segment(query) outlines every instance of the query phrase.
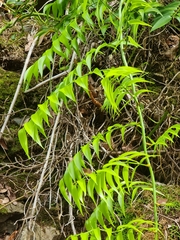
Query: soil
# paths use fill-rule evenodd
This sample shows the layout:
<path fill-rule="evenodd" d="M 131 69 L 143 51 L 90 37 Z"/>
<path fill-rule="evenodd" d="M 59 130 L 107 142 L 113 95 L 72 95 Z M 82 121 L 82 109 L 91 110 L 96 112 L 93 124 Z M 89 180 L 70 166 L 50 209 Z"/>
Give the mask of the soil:
<path fill-rule="evenodd" d="M 79 90 L 77 91 L 78 107 L 71 102 L 71 112 L 62 106 L 62 116 L 58 126 L 56 138 L 58 138 L 55 154 L 52 162 L 49 162 L 49 168 L 45 178 L 43 187 L 39 195 L 40 202 L 37 220 L 40 224 L 48 224 L 56 227 L 62 231 L 61 239 L 66 239 L 72 232 L 69 216 L 69 206 L 62 198 L 58 190 L 58 183 L 66 169 L 67 163 L 76 150 L 85 143 L 85 135 L 89 139 L 101 129 L 105 131 L 108 126 L 114 123 L 127 124 L 130 114 L 132 119 L 137 119 L 137 113 L 128 107 L 122 109 L 121 116 L 112 119 L 109 113 L 102 112 L 100 108 L 103 102 L 103 92 L 98 79 L 92 76 L 90 90 L 90 97 Z M 147 130 L 147 135 L 155 141 L 168 127 L 180 122 L 180 103 L 179 92 L 180 84 L 179 29 L 180 25 L 176 24 L 174 29 L 171 25 L 150 34 L 148 29 L 143 28 L 138 42 L 144 49 L 136 50 L 129 48 L 126 53 L 130 65 L 140 68 L 147 73 L 145 77 L 149 82 L 141 86 L 152 91 L 139 96 L 144 109 L 144 117 Z M 23 125 L 24 120 L 29 118 L 36 110 L 38 105 L 44 102 L 54 86 L 63 79 L 58 79 L 51 85 L 45 85 L 25 94 L 23 88 L 18 97 L 3 138 L 4 142 L 1 146 L 0 153 L 0 181 L 9 183 L 17 198 L 27 206 L 27 214 L 31 206 L 33 197 L 43 166 L 49 144 L 49 137 L 56 118 L 53 112 L 49 127 L 45 126 L 47 133 L 47 140 L 44 140 L 44 150 L 30 141 L 30 148 L 32 159 L 28 160 L 18 141 L 18 132 Z M 158 212 L 160 228 L 163 234 L 168 236 L 168 239 L 180 239 L 180 186 L 180 180 L 179 176 L 180 164 L 179 138 L 175 137 L 173 143 L 161 150 L 161 155 L 151 159 L 159 191 L 164 195 L 158 195 Z M 29 33 L 25 31 L 21 23 L 17 22 L 14 26 L 3 31 L 0 37 L 0 85 L 1 92 L 0 101 L 1 126 L 2 125 L 14 95 L 27 54 L 28 45 L 30 41 Z M 150 191 L 144 191 L 139 197 L 134 205 L 128 209 L 126 217 L 120 216 L 122 221 L 140 217 L 149 220 L 153 220 L 152 195 Z M 113 140 L 114 147 L 111 153 L 115 158 L 118 153 L 133 150 L 140 150 L 142 146 L 141 134 L 135 130 L 125 136 L 124 142 L 119 140 L 118 133 L 114 131 Z M 102 54 L 98 54 L 92 65 L 93 69 L 97 67 L 101 69 L 122 65 L 120 53 L 105 49 Z M 74 222 L 77 232 L 83 232 L 85 222 L 93 208 L 92 202 L 87 199 L 89 210 L 83 216 L 73 207 Z M 50 45 L 50 39 L 48 35 L 41 38 L 34 50 L 29 65 L 36 61 Z M 136 178 L 149 182 L 149 171 L 147 167 L 140 167 Z M 110 159 L 102 150 L 101 155 L 101 163 L 97 158 L 93 168 L 98 168 Z M 144 233 L 143 239 L 153 239 L 153 233 Z M 98 33 L 90 41 L 91 45 L 99 41 Z M 34 80 L 31 84 L 31 88 L 38 83 Z M 55 74 L 59 67 L 55 63 Z M 113 37 L 113 31 L 106 35 Z M 6 23 L 0 22 L 0 28 Z M 39 25 L 35 21 L 33 25 Z M 55 62 L 59 60 L 57 56 Z M 43 73 L 46 74 L 47 68 Z"/>

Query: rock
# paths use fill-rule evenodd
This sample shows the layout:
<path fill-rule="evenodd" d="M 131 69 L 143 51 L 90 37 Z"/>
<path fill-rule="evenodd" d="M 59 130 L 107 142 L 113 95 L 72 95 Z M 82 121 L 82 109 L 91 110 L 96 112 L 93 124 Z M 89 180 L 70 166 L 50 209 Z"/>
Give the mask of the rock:
<path fill-rule="evenodd" d="M 60 231 L 53 227 L 49 226 L 41 226 L 36 223 L 35 222 L 34 232 L 28 230 L 27 226 L 23 227 L 22 231 L 19 235 L 17 239 L 18 240 L 47 240 L 56 240 L 60 239 Z"/>
<path fill-rule="evenodd" d="M 0 237 L 4 236 L 6 234 L 11 234 L 19 228 L 19 224 L 17 220 L 19 220 L 23 217 L 24 213 L 24 208 L 23 204 L 22 204 L 18 202 L 17 205 L 9 204 L 8 205 L 3 207 L 1 204 L 0 215 Z"/>

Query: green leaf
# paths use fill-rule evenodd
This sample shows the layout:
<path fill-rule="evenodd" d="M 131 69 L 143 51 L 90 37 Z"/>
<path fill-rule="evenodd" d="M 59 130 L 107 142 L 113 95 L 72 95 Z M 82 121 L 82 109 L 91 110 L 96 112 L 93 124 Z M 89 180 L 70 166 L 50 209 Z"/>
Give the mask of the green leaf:
<path fill-rule="evenodd" d="M 61 49 L 59 40 L 57 39 L 55 40 L 54 40 L 52 44 L 54 52 L 56 52 L 56 53 L 64 58 L 65 58 L 65 56 Z"/>
<path fill-rule="evenodd" d="M 97 221 L 95 213 L 93 212 L 90 217 L 85 223 L 85 226 L 88 231 L 91 231 L 91 236 L 92 234 L 93 238 L 89 238 L 95 240 L 94 237 L 93 230 L 97 228 Z"/>
<path fill-rule="evenodd" d="M 27 133 L 31 136 L 33 140 L 43 148 L 42 144 L 41 143 L 38 132 L 38 129 L 34 122 L 31 120 L 30 121 L 24 124 L 24 127 Z"/>
<path fill-rule="evenodd" d="M 76 235 L 71 235 L 70 238 L 72 240 L 78 240 L 80 238 Z M 68 239 L 69 239 L 69 238 L 68 237 Z"/>
<path fill-rule="evenodd" d="M 85 179 L 81 178 L 81 179 L 77 181 L 78 184 L 84 193 L 85 196 L 86 194 L 86 183 Z"/>
<path fill-rule="evenodd" d="M 89 197 L 91 198 L 95 205 L 96 202 L 95 201 L 94 194 L 95 182 L 91 179 L 90 178 L 87 184 L 87 189 Z"/>
<path fill-rule="evenodd" d="M 36 62 L 32 65 L 33 67 L 33 73 L 35 77 L 36 80 L 38 80 L 39 75 L 38 66 L 38 62 Z"/>
<path fill-rule="evenodd" d="M 110 148 L 111 149 L 112 149 L 112 145 L 111 136 L 112 132 L 110 131 L 108 131 L 106 135 L 106 140 L 108 144 L 108 145 Z"/>
<path fill-rule="evenodd" d="M 105 79 L 102 79 L 101 83 L 104 90 L 106 96 L 115 114 L 116 113 L 118 112 L 118 107 L 115 101 L 114 92 L 114 86 L 111 81 L 107 78 L 103 78 Z M 104 104 L 103 106 L 105 106 L 105 101 Z"/>
<path fill-rule="evenodd" d="M 128 239 L 129 240 L 135 240 L 134 236 L 133 229 L 129 229 L 127 233 Z"/>
<path fill-rule="evenodd" d="M 104 226 L 105 224 L 104 221 L 102 211 L 105 210 L 101 208 L 101 205 L 103 204 L 101 204 L 96 208 L 95 213 L 97 221 L 101 224 L 101 226 L 105 227 Z"/>
<path fill-rule="evenodd" d="M 59 105 L 60 103 L 59 102 L 58 93 L 54 92 L 49 96 L 47 98 L 49 99 L 51 108 L 52 108 L 55 113 L 57 113 L 59 109 Z"/>
<path fill-rule="evenodd" d="M 72 179 L 69 173 L 68 169 L 67 169 L 63 177 L 64 183 L 70 193 L 72 193 L 73 183 Z"/>
<path fill-rule="evenodd" d="M 64 44 L 65 47 L 70 51 L 71 51 L 71 46 L 70 48 L 69 42 L 66 36 L 66 34 L 65 36 L 63 31 L 59 38 L 59 41 Z"/>
<path fill-rule="evenodd" d="M 83 12 L 85 13 L 82 14 L 82 16 L 89 26 L 94 26 L 94 23 L 91 18 L 87 10 Z"/>
<path fill-rule="evenodd" d="M 75 165 L 80 172 L 82 172 L 82 167 L 85 167 L 84 161 L 82 157 L 80 150 L 79 152 L 77 152 L 73 158 L 73 161 Z"/>
<path fill-rule="evenodd" d="M 106 235 L 107 234 L 108 236 L 107 240 L 111 240 L 112 238 L 112 228 L 106 228 L 105 226 Z"/>
<path fill-rule="evenodd" d="M 67 169 L 68 173 L 73 180 L 75 181 L 76 179 L 76 173 L 75 172 L 76 170 L 74 166 L 73 160 L 69 162 L 71 163 L 68 164 L 68 168 Z"/>
<path fill-rule="evenodd" d="M 44 113 L 50 117 L 51 117 L 51 115 L 48 108 L 48 100 L 46 100 L 43 104 L 39 104 L 38 106 L 40 110 L 44 112 Z"/>
<path fill-rule="evenodd" d="M 105 196 L 103 192 L 102 181 L 101 179 L 102 175 L 103 174 L 97 174 L 96 178 L 97 176 L 97 184 L 95 186 L 96 191 L 98 195 L 99 195 L 101 199 L 105 200 Z"/>
<path fill-rule="evenodd" d="M 170 15 L 166 15 L 162 17 L 158 20 L 158 21 L 154 23 L 152 27 L 150 32 L 155 31 L 155 30 L 164 26 L 171 21 L 172 17 Z"/>
<path fill-rule="evenodd" d="M 124 240 L 123 234 L 121 230 L 120 230 L 117 235 L 116 238 L 116 240 Z"/>
<path fill-rule="evenodd" d="M 93 143 L 93 148 L 99 159 L 99 149 L 100 139 L 98 138 L 94 138 Z"/>
<path fill-rule="evenodd" d="M 45 58 L 44 64 L 49 70 L 50 72 L 51 70 L 51 65 L 50 61 L 46 56 Z"/>
<path fill-rule="evenodd" d="M 93 229 L 94 234 L 97 240 L 101 240 L 101 236 L 100 229 L 98 228 L 94 228 L 96 229 Z"/>
<path fill-rule="evenodd" d="M 77 188 L 73 185 L 72 184 L 71 194 L 75 203 L 79 210 L 82 215 L 83 215 L 82 206 L 80 200 L 82 197 L 83 196 L 79 196 L 79 192 Z"/>
<path fill-rule="evenodd" d="M 109 26 L 110 25 L 105 24 L 107 25 L 104 25 L 100 26 L 100 29 L 103 36 L 105 36 L 105 34 Z"/>
<path fill-rule="evenodd" d="M 35 114 L 31 115 L 31 118 L 34 123 L 41 129 L 41 132 L 45 137 L 46 135 L 44 131 L 42 120 L 43 120 L 42 115 L 40 110 L 37 110 Z"/>
<path fill-rule="evenodd" d="M 79 57 L 80 57 L 79 46 L 76 38 L 74 38 L 71 42 L 71 44 L 73 48 L 78 56 Z"/>
<path fill-rule="evenodd" d="M 81 147 L 81 148 L 84 155 L 88 160 L 92 166 L 92 158 L 91 151 L 89 145 L 90 144 L 87 144 Z"/>
<path fill-rule="evenodd" d="M 77 64 L 76 71 L 78 76 L 81 77 L 82 77 L 82 62 L 80 62 Z"/>
<path fill-rule="evenodd" d="M 129 168 L 130 167 L 127 166 L 123 167 L 122 173 L 123 177 L 123 178 L 128 189 L 129 189 Z"/>
<path fill-rule="evenodd" d="M 103 75 L 101 71 L 97 68 L 95 68 L 92 73 L 96 74 L 97 75 L 102 78 L 103 78 Z"/>
<path fill-rule="evenodd" d="M 128 36 L 128 39 L 131 45 L 137 48 L 139 48 L 143 49 L 143 47 L 136 42 L 131 36 Z"/>
<path fill-rule="evenodd" d="M 69 84 L 65 86 L 64 87 L 59 89 L 59 91 L 63 93 L 66 97 L 70 98 L 72 101 L 76 102 L 76 99 L 74 95 L 73 88 L 73 84 L 71 84 L 73 83 Z"/>
<path fill-rule="evenodd" d="M 34 72 L 34 66 L 33 65 L 29 67 L 26 71 L 24 77 L 24 82 L 26 83 L 25 90 L 25 91 L 29 88 L 30 82 L 32 78 L 32 76 Z"/>
<path fill-rule="evenodd" d="M 133 24 L 140 25 L 147 26 L 151 27 L 151 25 L 137 19 L 131 19 L 133 20 L 129 20 L 128 23 L 131 25 L 135 25 Z"/>
<path fill-rule="evenodd" d="M 78 77 L 75 81 L 75 83 L 79 85 L 79 86 L 83 88 L 84 91 L 85 89 L 85 91 L 89 96 L 88 82 L 88 76 L 86 75 L 81 76 L 83 77 Z"/>
<path fill-rule="evenodd" d="M 62 178 L 59 183 L 59 188 L 61 193 L 66 201 L 71 205 L 72 205 L 70 200 L 68 196 L 65 188 L 64 181 Z"/>
<path fill-rule="evenodd" d="M 125 206 L 124 197 L 124 193 L 123 192 L 119 192 L 118 195 L 118 201 L 122 212 L 125 217 Z"/>
<path fill-rule="evenodd" d="M 92 58 L 92 54 L 88 54 L 86 58 L 86 63 L 89 69 L 90 72 L 91 70 L 91 66 Z"/>
<path fill-rule="evenodd" d="M 76 19 L 70 23 L 70 26 L 76 30 L 76 31 L 81 33 L 81 29 L 77 23 L 77 20 Z"/>
<path fill-rule="evenodd" d="M 47 57 L 43 56 L 39 58 L 38 61 L 38 67 L 41 77 L 43 76 L 44 64 L 45 58 Z"/>
<path fill-rule="evenodd" d="M 40 110 L 42 112 L 40 113 L 42 118 L 47 124 L 49 127 L 49 122 L 48 115 L 44 113 L 44 112 Z"/>
<path fill-rule="evenodd" d="M 82 240 L 89 240 L 89 232 L 83 232 L 85 233 L 80 233 L 80 236 Z"/>
<path fill-rule="evenodd" d="M 52 62 L 53 62 L 53 52 L 51 47 L 50 49 L 46 50 L 44 55 Z"/>
<path fill-rule="evenodd" d="M 112 172 L 108 172 L 110 171 L 110 168 L 109 168 L 106 174 L 106 178 L 107 182 L 113 191 L 118 191 L 118 189 L 115 185 L 113 179 L 113 177 L 112 177 L 114 174 L 113 170 L 111 169 Z"/>
<path fill-rule="evenodd" d="M 29 154 L 28 143 L 26 132 L 24 128 L 23 128 L 19 130 L 18 133 L 18 137 L 21 145 L 23 149 L 28 157 L 29 158 L 30 158 Z"/>
<path fill-rule="evenodd" d="M 128 66 L 121 66 L 123 67 L 113 68 L 112 68 L 108 70 L 104 70 L 104 73 L 106 77 L 118 76 L 122 76 L 124 77 L 130 75 L 130 74 L 141 73 L 142 71 L 136 68 Z"/>

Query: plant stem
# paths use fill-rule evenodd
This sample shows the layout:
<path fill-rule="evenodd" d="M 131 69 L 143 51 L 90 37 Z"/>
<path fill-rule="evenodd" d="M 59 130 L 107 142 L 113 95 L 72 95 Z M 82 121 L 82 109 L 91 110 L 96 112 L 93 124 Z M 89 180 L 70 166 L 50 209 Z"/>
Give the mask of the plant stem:
<path fill-rule="evenodd" d="M 158 240 L 158 222 L 157 207 L 156 202 L 157 204 L 156 187 L 155 178 L 154 174 L 149 157 L 147 150 L 146 139 L 146 134 L 143 116 L 141 108 L 139 103 L 138 98 L 136 95 L 136 91 L 135 84 L 132 84 L 132 90 L 138 113 L 140 121 L 142 136 L 143 149 L 146 156 L 147 165 L 148 165 L 152 183 L 153 190 L 153 194 L 154 212 L 154 218 L 156 231 L 155 240 Z M 123 4 L 126 4 L 126 8 L 128 3 L 124 3 L 124 0 L 122 0 L 121 2 L 120 0 L 119 11 L 119 16 L 120 22 L 118 32 L 118 34 L 120 42 L 120 47 L 122 60 L 124 65 L 127 66 L 128 66 L 124 50 L 123 35 L 123 19 L 125 19 L 124 13 L 125 11 L 123 13 Z M 133 77 L 134 76 L 130 75 L 130 78 L 133 79 Z"/>

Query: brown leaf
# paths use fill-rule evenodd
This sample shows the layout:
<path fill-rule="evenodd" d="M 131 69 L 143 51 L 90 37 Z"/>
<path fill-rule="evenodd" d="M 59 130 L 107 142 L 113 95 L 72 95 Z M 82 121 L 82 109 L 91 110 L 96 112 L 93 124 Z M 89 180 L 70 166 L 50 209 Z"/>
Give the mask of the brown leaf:
<path fill-rule="evenodd" d="M 0 193 L 3 193 L 7 192 L 7 189 L 3 188 L 1 190 L 0 188 Z"/>
<path fill-rule="evenodd" d="M 85 174 L 89 174 L 92 173 L 91 169 L 87 168 L 86 169 L 84 168 L 83 170 Z"/>
<path fill-rule="evenodd" d="M 15 239 L 17 235 L 18 231 L 17 230 L 15 231 L 9 236 L 8 240 L 15 240 Z"/>
<path fill-rule="evenodd" d="M 17 202 L 13 200 L 17 199 L 16 198 L 16 196 L 12 190 L 10 186 L 6 185 L 5 186 L 7 190 L 7 195 L 10 201 L 12 201 L 13 206 L 14 205 L 17 205 Z"/>
<path fill-rule="evenodd" d="M 9 203 L 9 198 L 5 197 L 4 199 L 0 199 L 0 205 L 6 205 L 4 204 Z"/>
<path fill-rule="evenodd" d="M 160 205 L 165 205 L 167 203 L 167 199 L 163 198 L 159 198 L 161 199 L 158 199 L 157 204 Z"/>

